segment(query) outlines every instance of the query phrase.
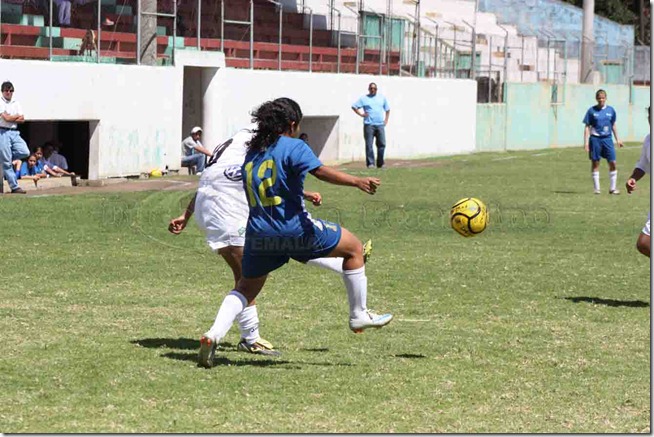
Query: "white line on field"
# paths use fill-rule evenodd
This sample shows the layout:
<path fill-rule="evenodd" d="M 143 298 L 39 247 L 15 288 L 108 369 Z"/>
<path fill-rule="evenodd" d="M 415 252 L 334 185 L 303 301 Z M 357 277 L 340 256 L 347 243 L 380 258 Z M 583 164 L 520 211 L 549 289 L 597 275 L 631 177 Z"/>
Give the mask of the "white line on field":
<path fill-rule="evenodd" d="M 517 157 L 515 156 L 511 156 L 509 157 L 496 158 L 491 161 L 496 161 L 507 160 L 514 159 Z"/>
<path fill-rule="evenodd" d="M 550 154 L 549 152 L 544 152 L 546 153 L 540 153 L 534 154 L 531 156 L 542 156 Z"/>

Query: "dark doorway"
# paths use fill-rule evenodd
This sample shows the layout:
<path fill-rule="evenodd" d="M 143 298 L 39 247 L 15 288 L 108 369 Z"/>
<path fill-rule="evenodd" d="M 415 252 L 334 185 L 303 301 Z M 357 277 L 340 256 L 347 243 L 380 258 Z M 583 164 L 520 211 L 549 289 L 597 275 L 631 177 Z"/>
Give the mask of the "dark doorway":
<path fill-rule="evenodd" d="M 31 151 L 34 152 L 37 147 L 43 146 L 46 141 L 53 141 L 59 144 L 60 148 L 59 153 L 65 157 L 69 166 L 68 170 L 77 174 L 83 179 L 88 179 L 89 167 L 90 135 L 90 121 L 29 121 L 19 126 L 22 138 L 26 141 Z"/>

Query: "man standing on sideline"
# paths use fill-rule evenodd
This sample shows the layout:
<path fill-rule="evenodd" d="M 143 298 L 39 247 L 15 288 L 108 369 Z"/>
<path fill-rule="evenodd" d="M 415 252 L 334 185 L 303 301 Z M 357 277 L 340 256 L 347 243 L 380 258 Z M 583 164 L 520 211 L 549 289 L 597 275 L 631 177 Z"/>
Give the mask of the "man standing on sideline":
<path fill-rule="evenodd" d="M 385 126 L 387 125 L 390 113 L 390 107 L 386 98 L 382 95 L 377 93 L 377 85 L 374 83 L 370 83 L 368 89 L 369 93 L 359 98 L 352 106 L 353 111 L 364 119 L 364 136 L 366 147 L 366 163 L 368 168 L 372 168 L 375 164 L 375 160 L 373 148 L 373 138 L 375 138 L 375 144 L 377 148 L 377 157 L 376 164 L 378 168 L 383 168 L 384 164 L 384 152 L 386 144 L 385 135 Z"/>
<path fill-rule="evenodd" d="M 14 88 L 13 83 L 6 81 L 0 85 L 0 90 L 2 94 L 0 101 L 0 163 L 3 167 L 4 175 L 8 183 L 12 193 L 19 194 L 26 194 L 25 190 L 19 187 L 16 174 L 12 162 L 15 160 L 21 160 L 28 157 L 30 153 L 28 146 L 21 137 L 17 125 L 25 121 L 22 109 L 19 103 L 13 98 Z"/>
<path fill-rule="evenodd" d="M 201 127 L 197 126 L 191 130 L 190 136 L 184 139 L 182 143 L 182 161 L 181 165 L 184 167 L 188 167 L 195 166 L 198 175 L 201 174 L 205 167 L 206 157 L 212 157 L 212 152 L 205 148 L 200 141 L 202 135 L 202 131 Z"/>

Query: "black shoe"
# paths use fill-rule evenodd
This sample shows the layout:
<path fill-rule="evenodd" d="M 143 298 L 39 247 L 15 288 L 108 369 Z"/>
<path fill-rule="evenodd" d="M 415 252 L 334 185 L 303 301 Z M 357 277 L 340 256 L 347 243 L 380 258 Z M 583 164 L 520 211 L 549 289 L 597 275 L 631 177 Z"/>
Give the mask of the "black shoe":
<path fill-rule="evenodd" d="M 10 193 L 15 194 L 26 194 L 27 192 L 23 189 L 20 187 L 17 188 L 10 191 L 12 192 Z"/>

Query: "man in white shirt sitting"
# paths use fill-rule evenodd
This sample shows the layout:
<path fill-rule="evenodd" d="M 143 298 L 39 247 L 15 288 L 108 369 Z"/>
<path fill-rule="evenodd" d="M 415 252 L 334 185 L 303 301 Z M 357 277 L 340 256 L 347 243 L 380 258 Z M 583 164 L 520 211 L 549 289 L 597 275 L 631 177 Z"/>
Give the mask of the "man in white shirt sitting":
<path fill-rule="evenodd" d="M 12 162 L 16 160 L 21 160 L 28 157 L 30 153 L 28 146 L 21 137 L 17 125 L 25 121 L 22 109 L 20 105 L 13 97 L 14 87 L 11 82 L 7 81 L 0 84 L 0 90 L 2 94 L 0 101 L 0 163 L 4 172 L 4 176 L 8 183 L 12 193 L 25 194 L 25 191 L 19 187 Z"/>

